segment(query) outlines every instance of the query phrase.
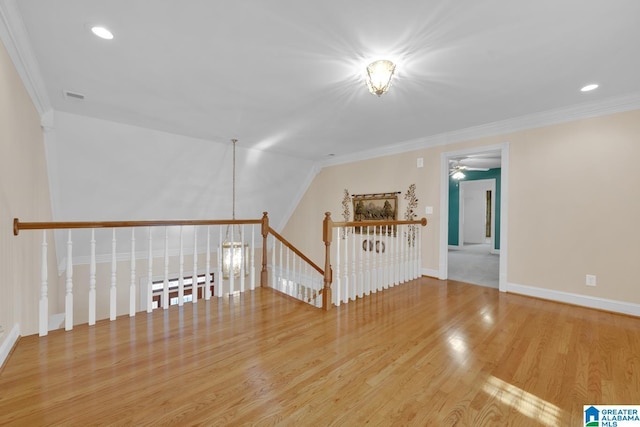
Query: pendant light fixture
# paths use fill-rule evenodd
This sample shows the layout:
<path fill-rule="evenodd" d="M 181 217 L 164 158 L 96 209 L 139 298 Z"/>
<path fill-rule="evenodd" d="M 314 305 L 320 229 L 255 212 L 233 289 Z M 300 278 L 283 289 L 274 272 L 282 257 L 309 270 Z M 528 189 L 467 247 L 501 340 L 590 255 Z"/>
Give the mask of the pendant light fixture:
<path fill-rule="evenodd" d="M 242 230 L 240 226 L 236 224 L 227 225 L 225 239 L 222 245 L 222 264 L 223 279 L 229 279 L 232 273 L 234 278 L 239 278 L 243 273 L 246 277 L 248 273 L 247 262 L 249 250 L 249 243 L 243 243 L 243 239 Z M 232 139 L 233 147 L 232 189 L 232 220 L 235 220 L 235 198 L 236 176 L 236 147 L 237 139 Z"/>

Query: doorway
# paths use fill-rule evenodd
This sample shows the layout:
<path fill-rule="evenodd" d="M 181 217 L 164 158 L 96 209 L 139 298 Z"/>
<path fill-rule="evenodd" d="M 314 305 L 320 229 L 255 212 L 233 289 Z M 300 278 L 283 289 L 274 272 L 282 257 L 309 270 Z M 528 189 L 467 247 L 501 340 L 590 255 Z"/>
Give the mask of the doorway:
<path fill-rule="evenodd" d="M 497 145 L 465 150 L 446 152 L 441 155 L 440 239 L 439 250 L 440 257 L 438 274 L 440 279 L 454 279 L 473 283 L 472 279 L 467 279 L 459 274 L 461 265 L 470 274 L 484 275 L 491 274 L 492 279 L 479 284 L 496 287 L 501 291 L 507 291 L 507 240 L 508 168 L 509 144 L 505 143 Z M 499 179 L 493 188 L 480 190 L 484 184 L 462 184 L 462 183 L 482 180 L 481 171 L 493 170 L 495 172 L 498 167 Z M 466 179 L 454 180 L 450 178 L 451 164 L 456 164 L 457 171 L 462 167 Z M 452 207 L 450 213 L 450 185 L 463 185 L 463 192 L 451 191 Z M 488 159 L 497 160 L 499 166 L 489 165 Z M 470 219 L 475 224 L 470 228 L 463 227 Z M 488 215 L 493 226 L 486 227 Z M 461 207 L 461 213 L 453 212 Z M 465 203 L 465 194 L 470 204 Z M 469 211 L 466 218 L 464 211 Z M 490 207 L 486 206 L 489 199 Z M 485 195 L 480 197 L 480 191 Z M 487 191 L 492 192 L 487 197 Z M 475 205 L 472 199 L 476 199 Z"/>
<path fill-rule="evenodd" d="M 459 191 L 459 200 L 457 213 L 458 221 L 458 245 L 452 245 L 449 241 L 448 258 L 448 279 L 479 285 L 498 288 L 499 270 L 499 255 L 494 240 L 496 227 L 494 214 L 495 210 L 496 178 L 489 179 L 477 179 L 454 181 L 450 181 L 449 185 L 455 185 Z M 475 174 L 475 178 L 489 173 L 488 171 Z M 450 223 L 449 227 L 456 226 Z"/>

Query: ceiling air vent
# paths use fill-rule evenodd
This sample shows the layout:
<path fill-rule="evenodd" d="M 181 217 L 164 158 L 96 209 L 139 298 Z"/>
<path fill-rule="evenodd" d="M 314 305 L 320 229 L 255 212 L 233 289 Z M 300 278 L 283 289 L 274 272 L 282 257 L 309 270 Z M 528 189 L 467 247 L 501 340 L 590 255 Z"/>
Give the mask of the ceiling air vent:
<path fill-rule="evenodd" d="M 80 93 L 67 90 L 64 90 L 63 92 L 65 97 L 72 100 L 83 100 L 85 99 L 85 95 Z"/>

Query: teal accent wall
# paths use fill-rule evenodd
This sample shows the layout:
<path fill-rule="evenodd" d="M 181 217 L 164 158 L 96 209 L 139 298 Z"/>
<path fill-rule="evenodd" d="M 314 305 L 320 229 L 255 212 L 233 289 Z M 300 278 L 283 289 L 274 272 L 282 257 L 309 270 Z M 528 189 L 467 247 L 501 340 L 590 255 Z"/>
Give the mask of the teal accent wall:
<path fill-rule="evenodd" d="M 465 178 L 461 180 L 456 180 L 450 177 L 449 180 L 449 210 L 448 245 L 459 245 L 459 181 L 467 181 L 487 179 L 496 179 L 495 211 L 493 219 L 495 223 L 495 249 L 500 249 L 500 211 L 501 189 L 501 168 L 497 168 L 486 171 L 465 171 Z"/>

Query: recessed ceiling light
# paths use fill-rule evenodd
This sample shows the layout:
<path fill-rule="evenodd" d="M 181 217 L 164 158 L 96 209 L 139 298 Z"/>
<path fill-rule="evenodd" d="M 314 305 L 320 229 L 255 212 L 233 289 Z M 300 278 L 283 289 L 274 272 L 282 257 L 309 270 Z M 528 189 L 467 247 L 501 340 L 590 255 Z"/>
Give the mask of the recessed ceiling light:
<path fill-rule="evenodd" d="M 582 93 L 583 92 L 586 92 L 594 90 L 600 85 L 596 84 L 590 84 L 581 88 Z"/>
<path fill-rule="evenodd" d="M 107 29 L 103 27 L 97 26 L 91 27 L 91 31 L 97 36 L 103 39 L 110 40 L 114 38 L 113 34 Z"/>

